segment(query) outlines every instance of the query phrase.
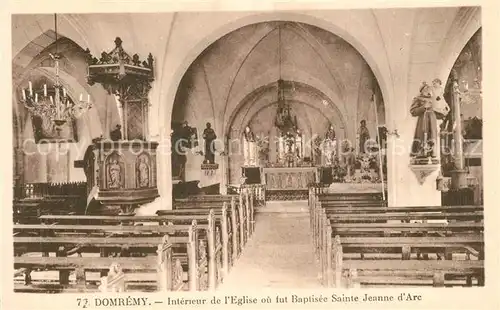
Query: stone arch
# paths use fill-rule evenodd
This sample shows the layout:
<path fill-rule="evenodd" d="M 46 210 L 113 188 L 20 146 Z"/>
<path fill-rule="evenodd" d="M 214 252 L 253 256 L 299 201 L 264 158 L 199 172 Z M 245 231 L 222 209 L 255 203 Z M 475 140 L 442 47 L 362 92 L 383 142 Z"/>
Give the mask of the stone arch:
<path fill-rule="evenodd" d="M 224 113 L 224 119 L 228 109 L 230 112 L 232 107 L 228 105 L 232 92 L 234 83 L 238 76 L 240 70 L 245 64 L 248 57 L 259 44 L 263 40 L 274 32 L 278 32 L 278 29 L 289 31 L 300 37 L 314 52 L 318 57 L 321 63 L 325 65 L 333 82 L 331 86 L 332 90 L 331 93 L 333 93 L 336 101 L 340 101 L 340 98 L 345 98 L 345 85 L 341 84 L 337 77 L 339 73 L 338 69 L 329 65 L 326 60 L 330 58 L 330 56 L 323 46 L 316 40 L 313 35 L 304 28 L 301 24 L 286 22 L 275 22 L 279 25 L 273 24 L 273 28 L 265 33 L 243 56 L 242 58 L 234 62 L 239 64 L 237 69 L 226 97 L 226 107 Z M 297 72 L 297 68 L 288 68 L 290 67 L 283 63 L 281 67 L 283 71 L 291 71 L 295 73 Z M 258 80 L 261 80 L 265 77 L 269 77 L 269 72 L 265 72 Z M 306 72 L 300 71 L 300 77 L 308 74 Z M 282 72 L 283 79 L 286 79 L 287 72 Z M 308 78 L 312 78 L 309 74 Z"/>
<path fill-rule="evenodd" d="M 175 100 L 181 81 L 189 68 L 204 51 L 214 43 L 226 35 L 245 26 L 266 22 L 273 22 L 280 21 L 301 23 L 316 27 L 336 35 L 351 45 L 354 49 L 368 65 L 379 86 L 381 96 L 385 105 L 390 104 L 393 93 L 392 89 L 391 73 L 383 40 L 378 40 L 374 37 L 382 35 L 374 30 L 372 35 L 367 37 L 366 33 L 377 27 L 377 21 L 370 9 L 362 12 L 363 25 L 370 22 L 373 27 L 367 26 L 359 30 L 355 27 L 351 28 L 336 20 L 327 20 L 310 13 L 274 12 L 270 13 L 258 13 L 245 16 L 246 13 L 217 27 L 205 37 L 197 40 L 180 55 L 182 61 L 174 63 L 164 56 L 162 75 L 158 77 L 158 83 L 160 87 L 164 86 L 164 91 L 160 91 L 158 95 L 159 99 L 156 107 L 158 113 L 154 113 L 155 108 L 151 109 L 152 113 L 160 116 L 163 121 L 157 122 L 157 128 L 153 128 L 153 139 L 159 139 L 168 146 L 170 128 Z M 160 179 L 160 187 L 167 193 L 171 192 L 171 186 L 170 177 L 171 173 L 170 158 L 163 157 L 158 163 L 160 171 L 164 171 L 165 178 Z M 172 58 L 179 52 L 169 49 Z M 222 133 L 226 132 L 228 127 L 226 119 Z M 385 109 L 384 114 L 388 114 L 389 109 Z M 223 163 L 221 169 L 227 170 Z M 172 64 L 177 67 L 172 71 Z M 160 135 L 155 137 L 155 132 Z M 242 98 L 247 94 L 241 94 Z M 241 100 L 233 100 L 237 103 Z M 223 162 L 228 163 L 224 158 Z M 391 118 L 387 115 L 386 119 Z"/>
<path fill-rule="evenodd" d="M 189 67 L 201 53 L 213 43 L 225 35 L 245 26 L 262 22 L 274 21 L 278 20 L 296 22 L 312 25 L 335 34 L 349 43 L 357 50 L 369 65 L 380 87 L 382 95 L 386 104 L 391 101 L 392 95 L 390 77 L 390 70 L 387 57 L 383 56 L 382 60 L 377 60 L 373 53 L 368 52 L 371 50 L 385 50 L 385 46 L 381 43 L 378 47 L 364 43 L 350 33 L 339 24 L 312 15 L 287 12 L 275 12 L 271 13 L 258 13 L 236 19 L 223 25 L 194 46 L 190 51 L 185 54 L 187 55 L 179 64 L 178 69 L 173 72 L 172 78 L 166 87 L 166 91 L 160 94 L 158 109 L 160 117 L 165 117 L 165 122 L 169 127 L 173 105 L 180 82 L 185 73 Z M 165 60 L 163 71 L 172 71 L 169 67 L 170 63 Z M 373 14 L 368 13 L 366 17 L 373 21 L 374 17 Z M 163 85 L 164 76 L 161 76 L 158 84 Z"/>
<path fill-rule="evenodd" d="M 25 16 L 19 21 L 23 23 L 18 25 L 15 16 L 13 16 L 13 43 L 12 58 L 14 64 L 21 65 L 25 65 L 30 62 L 30 58 L 35 56 L 30 50 L 30 45 L 35 43 L 37 47 L 44 49 L 55 41 L 54 22 L 54 15 L 33 15 L 31 16 Z M 89 48 L 92 53 L 98 51 L 95 38 L 88 32 L 86 23 L 76 14 L 58 14 L 58 37 L 71 38 L 73 42 L 79 46 Z M 32 22 L 26 25 L 26 18 L 32 18 Z M 22 36 L 15 31 L 23 31 Z"/>
<path fill-rule="evenodd" d="M 435 73 L 437 77 L 444 81 L 446 81 L 456 60 L 465 46 L 481 27 L 481 7 L 463 7 L 465 8 L 460 8 L 450 28 L 445 40 L 443 40 L 440 51 L 440 55 L 439 59 L 441 59 L 440 66 L 438 66 Z"/>
<path fill-rule="evenodd" d="M 49 34 L 45 33 L 35 38 L 36 42 L 42 50 L 38 50 L 36 55 L 27 53 L 29 42 L 25 47 L 13 60 L 12 95 L 14 125 L 14 138 L 17 143 L 15 153 L 19 161 L 26 160 L 23 149 L 27 146 L 23 143 L 26 131 L 31 125 L 31 119 L 20 101 L 21 89 L 26 88 L 30 79 L 43 79 L 49 84 L 55 82 L 56 78 L 55 68 L 51 66 L 51 62 L 49 53 L 54 52 L 55 42 L 50 36 L 50 29 Z M 64 45 L 63 57 L 61 62 L 62 66 L 59 72 L 59 81 L 66 90 L 69 97 L 73 102 L 77 102 L 80 95 L 90 98 L 91 102 L 96 102 L 94 88 L 86 84 L 86 77 L 80 63 L 75 63 L 75 59 L 81 59 L 81 63 L 85 63 L 83 48 L 71 39 L 61 36 L 57 40 Z M 69 161 L 83 158 L 86 147 L 92 139 L 102 134 L 101 119 L 98 108 L 94 108 L 75 120 L 73 130 L 78 138 L 75 142 L 63 145 L 68 151 L 63 156 L 70 156 Z M 81 170 L 68 166 L 67 178 L 82 180 L 86 179 Z M 14 173 L 19 176 L 24 176 L 24 164 L 19 163 Z M 45 42 L 40 38 L 46 37 Z M 65 57 L 65 55 L 72 55 L 72 57 Z M 42 165 L 47 164 L 42 160 Z M 40 174 L 36 179 L 41 178 Z"/>
<path fill-rule="evenodd" d="M 304 132 L 304 143 L 313 137 L 313 131 L 309 115 L 305 112 L 305 108 L 313 110 L 323 117 L 324 123 L 333 125 L 339 137 L 346 138 L 348 130 L 346 120 L 347 115 L 341 111 L 333 101 L 325 94 L 320 90 L 310 85 L 301 82 L 285 80 L 285 85 L 292 87 L 300 94 L 307 94 L 312 97 L 317 97 L 317 101 L 313 103 L 302 98 L 296 98 L 288 101 L 292 103 L 299 122 L 304 124 L 308 127 Z M 269 96 L 276 91 L 276 81 L 257 88 L 249 94 L 245 96 L 237 107 L 233 109 L 233 112 L 226 124 L 224 134 L 225 140 L 224 142 L 229 153 L 234 155 L 234 150 L 233 148 L 235 140 L 241 141 L 241 137 L 244 127 L 248 124 L 260 113 L 269 107 L 277 105 L 276 99 L 263 98 L 263 96 Z M 226 179 L 221 183 L 234 181 L 238 178 L 236 176 L 239 170 L 235 167 L 243 163 L 241 158 L 237 156 L 231 156 L 224 159 L 227 163 L 226 170 L 222 172 Z M 328 106 L 321 102 L 324 100 L 328 101 Z"/>
<path fill-rule="evenodd" d="M 258 100 L 261 95 L 267 91 L 276 89 L 277 82 L 272 82 L 258 87 L 252 92 L 246 95 L 239 100 L 239 104 L 234 108 L 232 113 L 225 123 L 224 126 L 224 135 L 228 135 L 235 120 L 238 114 L 248 106 Z M 327 101 L 332 108 L 335 114 L 338 115 L 343 127 L 346 127 L 345 116 L 346 114 L 344 110 L 341 110 L 335 102 L 340 102 L 335 100 L 341 100 L 337 97 L 332 98 L 324 93 L 325 87 L 319 83 L 320 88 L 317 88 L 316 85 L 311 85 L 298 81 L 294 80 L 289 82 L 299 87 L 306 88 L 311 91 L 317 96 Z M 311 81 L 309 78 L 309 82 Z"/>
<path fill-rule="evenodd" d="M 243 122 L 239 124 L 237 131 L 242 133 L 245 126 L 252 121 L 255 117 L 257 115 L 263 110 L 271 106 L 276 106 L 278 101 L 273 101 L 275 102 L 270 102 L 263 105 L 258 108 L 258 110 L 249 117 L 246 117 Z M 324 120 L 330 122 L 331 120 L 327 115 L 323 113 L 322 109 L 309 103 L 301 101 L 295 100 L 289 100 L 289 102 L 297 104 L 297 109 L 303 111 L 303 108 L 310 108 L 319 113 L 323 116 Z M 334 124 L 333 125 L 337 133 L 342 129 L 342 131 L 345 131 L 345 124 L 344 120 L 340 114 L 339 117 L 342 123 L 340 127 Z M 310 125 L 310 119 L 307 118 L 307 114 L 302 118 Z M 300 118 L 300 115 L 297 117 Z"/>

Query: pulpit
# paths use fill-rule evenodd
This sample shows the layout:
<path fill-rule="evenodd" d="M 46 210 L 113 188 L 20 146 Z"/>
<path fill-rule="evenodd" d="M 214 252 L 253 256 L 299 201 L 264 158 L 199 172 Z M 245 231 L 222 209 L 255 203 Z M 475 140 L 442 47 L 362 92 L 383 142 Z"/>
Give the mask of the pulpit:
<path fill-rule="evenodd" d="M 149 54 L 146 60 L 142 61 L 137 53 L 131 56 L 124 50 L 121 39 L 117 37 L 114 42 L 116 46 L 109 52 L 102 52 L 100 59 L 93 57 L 87 49 L 88 74 L 87 79 L 90 85 L 98 83 L 118 100 L 118 110 L 121 121 L 111 133 L 105 133 L 103 137 L 95 139 L 88 148 L 82 161 L 75 162 L 75 166 L 84 168 L 87 179 L 87 207 L 86 213 L 103 213 L 114 212 L 118 206 L 122 213 L 131 213 L 138 206 L 152 201 L 159 197 L 157 186 L 156 171 L 156 150 L 159 143 L 147 141 L 148 115 L 148 109 L 149 105 L 148 96 L 154 76 L 153 56 Z"/>
<path fill-rule="evenodd" d="M 103 209 L 115 207 L 120 207 L 122 212 L 129 213 L 136 207 L 142 204 L 150 202 L 159 197 L 157 186 L 156 169 L 156 150 L 159 143 L 142 141 L 99 141 L 92 144 L 88 147 L 83 160 L 75 162 L 75 166 L 83 168 L 87 179 L 87 205 L 93 200 L 97 201 Z"/>

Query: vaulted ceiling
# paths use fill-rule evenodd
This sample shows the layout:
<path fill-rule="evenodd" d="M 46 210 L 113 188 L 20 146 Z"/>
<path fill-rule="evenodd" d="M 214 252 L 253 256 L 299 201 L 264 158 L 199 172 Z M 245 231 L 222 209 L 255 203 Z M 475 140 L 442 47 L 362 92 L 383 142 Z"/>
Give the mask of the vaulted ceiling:
<path fill-rule="evenodd" d="M 280 77 L 287 81 L 286 94 L 287 99 L 292 100 L 292 108 L 299 117 L 307 120 L 310 128 L 314 131 L 311 121 L 317 118 L 317 111 L 339 128 L 343 128 L 346 121 L 369 117 L 369 115 L 359 115 L 370 109 L 372 90 L 379 88 L 372 73 L 362 56 L 348 43 L 334 34 L 310 25 L 293 22 L 266 22 L 243 27 L 223 37 L 208 48 L 198 57 L 185 74 L 178 91 L 174 108 L 174 120 L 182 120 L 189 119 L 192 123 L 203 124 L 207 121 L 211 121 L 216 129 L 227 134 L 234 123 L 239 130 L 265 107 L 276 101 L 276 82 Z"/>

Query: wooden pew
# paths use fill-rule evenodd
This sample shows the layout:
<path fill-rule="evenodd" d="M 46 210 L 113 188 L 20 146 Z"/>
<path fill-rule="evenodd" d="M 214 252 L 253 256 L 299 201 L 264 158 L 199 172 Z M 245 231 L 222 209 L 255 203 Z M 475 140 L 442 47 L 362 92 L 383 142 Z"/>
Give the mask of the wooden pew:
<path fill-rule="evenodd" d="M 444 252 L 447 259 L 451 260 L 454 253 L 465 253 L 468 260 L 471 254 L 480 261 L 484 261 L 484 248 L 482 220 L 483 216 L 482 208 L 458 207 L 415 207 L 406 209 L 400 208 L 381 208 L 377 206 L 361 207 L 346 207 L 338 206 L 322 208 L 322 204 L 318 202 L 317 215 L 315 244 L 316 244 L 325 284 L 331 286 L 333 269 L 329 267 L 335 257 L 332 237 L 342 238 L 342 247 L 343 259 L 351 253 L 361 254 L 362 259 L 364 253 L 400 253 L 404 259 L 409 259 L 412 251 L 418 253 L 439 253 Z M 478 280 L 478 285 L 484 284 L 483 266 L 477 273 L 469 274 L 465 267 L 455 273 L 465 278 L 466 285 L 470 286 L 474 277 Z M 408 223 L 416 219 L 420 220 L 437 219 L 450 219 L 459 221 L 447 224 L 439 223 Z M 394 279 L 385 279 L 380 281 L 395 284 L 402 282 L 409 283 L 416 279 L 400 278 Z M 378 272 L 376 263 L 373 267 L 364 267 L 372 272 Z M 408 234 L 423 233 L 418 238 L 406 237 Z M 425 237 L 432 232 L 444 237 Z M 349 280 L 349 269 L 336 272 L 346 273 Z M 404 267 L 402 272 L 408 273 L 409 267 Z M 375 233 L 381 233 L 383 237 L 376 238 Z"/>
<path fill-rule="evenodd" d="M 313 234 L 313 242 L 316 248 L 318 248 L 318 237 L 320 234 L 321 229 L 320 224 L 322 220 L 321 219 L 325 211 L 322 206 L 327 204 L 327 202 L 323 203 L 318 201 L 317 197 L 312 193 L 312 189 L 310 189 L 310 193 L 312 196 L 311 201 L 312 205 L 309 206 L 310 220 L 310 226 L 312 230 Z M 364 206 L 382 210 L 386 207 L 383 202 L 376 202 L 364 201 L 360 200 L 358 201 L 354 201 L 344 202 L 335 206 L 346 208 L 350 210 L 354 208 L 362 207 Z M 329 205 L 327 206 L 331 208 L 333 206 Z"/>
<path fill-rule="evenodd" d="M 219 202 L 219 201 L 224 202 L 230 202 L 232 198 L 238 199 L 240 195 L 192 195 L 182 199 L 177 199 L 177 201 L 195 201 L 208 202 L 212 201 Z"/>
<path fill-rule="evenodd" d="M 451 213 L 472 212 L 483 211 L 483 206 L 429 206 L 401 207 L 382 207 L 378 205 L 338 205 L 332 206 L 321 202 L 320 207 L 314 208 L 313 212 L 318 212 L 319 208 L 325 209 L 326 213 L 330 214 L 377 214 L 381 213 L 386 214 L 409 213 L 415 214 L 416 213 L 433 213 L 438 212 Z"/>
<path fill-rule="evenodd" d="M 265 194 L 265 185 L 263 184 L 242 184 L 240 187 L 240 191 L 247 191 L 252 197 L 255 204 L 259 206 L 265 206 L 266 197 Z"/>
<path fill-rule="evenodd" d="M 375 224 L 382 224 L 388 226 L 388 222 L 394 221 L 399 222 L 409 222 L 417 220 L 421 221 L 434 220 L 459 221 L 470 222 L 481 222 L 483 219 L 483 211 L 467 212 L 446 212 L 447 210 L 456 211 L 456 210 L 444 208 L 440 212 L 439 208 L 435 207 L 436 212 L 429 212 L 424 208 L 416 209 L 412 212 L 398 212 L 397 208 L 392 212 L 391 208 L 387 208 L 378 212 L 368 214 L 355 212 L 351 213 L 346 210 L 342 211 L 338 211 L 338 209 L 321 208 L 316 217 L 313 226 L 313 237 L 317 252 L 324 244 L 324 238 L 321 237 L 325 230 L 325 225 L 335 228 L 339 225 L 350 223 L 353 224 L 363 224 L 370 223 L 374 224 L 371 229 L 377 227 Z M 429 232 L 423 224 L 418 228 L 407 228 L 405 232 Z M 395 230 L 392 231 L 379 229 L 379 232 L 387 234 L 393 234 Z M 321 224 L 323 216 L 329 222 L 326 224 Z M 451 230 L 446 230 L 442 227 L 441 231 L 449 232 Z M 355 228 L 350 227 L 351 231 Z"/>
<path fill-rule="evenodd" d="M 343 222 L 345 223 L 350 222 L 366 222 L 389 221 L 401 221 L 424 220 L 451 220 L 474 221 L 479 221 L 483 220 L 483 211 L 477 211 L 475 212 L 452 212 L 448 213 L 442 212 L 397 212 L 385 213 L 363 214 L 351 214 L 345 213 L 341 214 L 335 213 L 326 213 L 328 219 L 332 222 L 338 223 Z"/>
<path fill-rule="evenodd" d="M 174 203 L 174 209 L 181 211 L 185 210 L 189 211 L 193 210 L 197 211 L 209 209 L 213 209 L 216 219 L 216 225 L 219 225 L 222 232 L 227 230 L 228 254 L 228 260 L 230 260 L 227 266 L 231 266 L 241 252 L 241 248 L 243 247 L 242 240 L 240 237 L 242 234 L 239 216 L 238 208 L 236 208 L 236 203 L 234 198 L 229 205 L 227 202 L 223 202 L 222 208 L 219 208 L 219 202 L 206 204 L 194 203 Z M 161 211 L 156 213 L 161 216 Z M 222 216 L 225 212 L 226 217 Z"/>
<path fill-rule="evenodd" d="M 429 220 L 449 220 L 454 221 L 481 222 L 483 215 L 482 206 L 454 206 L 432 207 L 388 207 L 384 208 L 374 207 L 338 207 L 322 206 L 322 208 L 329 219 L 334 222 L 372 222 L 398 221 L 403 221 L 418 220 L 422 221 Z"/>
<path fill-rule="evenodd" d="M 255 230 L 254 209 L 254 204 L 251 195 L 243 191 L 239 196 L 235 197 L 231 195 L 230 205 L 231 214 L 232 216 L 234 210 L 235 215 L 233 222 L 238 224 L 238 234 L 240 241 L 240 248 L 238 254 L 251 236 Z M 211 196 L 205 200 L 200 198 L 194 198 L 199 196 L 193 196 L 186 199 L 178 200 L 174 201 L 174 209 L 201 208 L 214 208 L 222 207 L 223 200 L 228 200 L 225 198 L 218 200 Z"/>
<path fill-rule="evenodd" d="M 317 197 L 319 202 L 329 202 L 334 203 L 338 202 L 340 203 L 348 201 L 356 201 L 377 202 L 382 201 L 382 193 L 329 193 L 327 194 L 319 194 Z"/>
<path fill-rule="evenodd" d="M 199 246 L 196 221 L 192 221 L 191 225 L 151 226 L 123 226 L 103 225 L 99 226 L 93 225 L 14 225 L 14 234 L 15 238 L 40 238 L 49 240 L 53 237 L 68 237 L 81 241 L 79 244 L 68 249 L 44 243 L 37 245 L 30 244 L 38 251 L 42 251 L 42 256 L 49 256 L 49 251 L 57 251 L 57 254 L 65 256 L 80 252 L 92 253 L 96 251 L 95 246 L 86 242 L 94 237 L 116 238 L 114 237 L 130 238 L 136 242 L 141 242 L 144 238 L 155 237 L 161 237 L 168 233 L 174 250 L 174 257 L 181 260 L 182 265 L 187 266 L 188 274 L 189 289 L 192 291 L 198 290 L 201 276 L 200 270 L 204 270 L 207 264 L 206 259 L 201 258 L 198 252 Z M 34 249 L 18 243 L 15 247 L 15 255 L 21 255 Z M 98 249 L 98 253 L 107 257 L 112 249 L 109 247 Z M 122 255 L 125 253 L 130 253 L 130 249 L 118 249 L 115 253 Z M 143 249 L 141 253 L 149 251 Z M 128 241 L 124 241 L 126 247 Z"/>
<path fill-rule="evenodd" d="M 32 198 L 13 201 L 13 222 L 22 224 L 37 223 L 38 221 L 38 217 L 45 214 L 76 214 L 78 211 L 77 204 L 77 200 L 71 201 L 60 196 L 54 197 Z"/>
<path fill-rule="evenodd" d="M 243 190 L 237 195 L 200 195 L 190 196 L 184 199 L 178 199 L 174 202 L 177 205 L 197 203 L 203 204 L 218 203 L 224 202 L 233 203 L 234 199 L 235 206 L 241 213 L 240 217 L 244 219 L 243 223 L 249 227 L 253 228 L 254 222 L 254 199 L 252 198 L 253 192 L 248 190 Z M 247 235 L 251 235 L 254 229 L 248 231 Z"/>
<path fill-rule="evenodd" d="M 327 193 L 327 190 L 320 184 L 312 184 L 309 188 L 309 195 L 310 225 L 313 231 L 313 237 L 317 236 L 319 219 L 321 215 L 321 207 L 348 207 L 349 209 L 361 207 L 370 207 L 375 209 L 379 208 L 382 209 L 387 207 L 387 202 L 382 200 L 382 196 L 381 193 L 349 193 L 345 194 L 331 193 Z M 313 242 L 317 245 L 317 239 Z"/>
<path fill-rule="evenodd" d="M 327 286 L 343 287 L 343 282 L 357 281 L 358 272 L 371 271 L 370 275 L 384 278 L 384 282 L 395 284 L 400 283 L 402 274 L 406 275 L 408 282 L 415 281 L 415 276 L 424 272 L 434 278 L 433 286 L 444 286 L 445 276 L 451 276 L 465 278 L 464 286 L 472 286 L 472 278 L 476 278 L 479 286 L 484 285 L 484 248 L 478 260 L 437 260 L 431 261 L 409 260 L 409 253 L 414 249 L 436 247 L 445 247 L 449 250 L 459 248 L 465 244 L 472 244 L 477 247 L 484 247 L 482 237 L 474 236 L 467 238 L 416 238 L 412 239 L 392 238 L 343 238 L 337 236 L 329 239 L 326 246 L 327 252 L 325 266 L 322 266 L 326 278 L 325 281 Z M 346 260 L 345 253 L 357 247 L 362 247 L 366 249 L 377 247 L 383 248 L 385 247 L 400 248 L 403 255 L 404 260 Z"/>
<path fill-rule="evenodd" d="M 405 260 L 410 259 L 411 253 L 419 253 L 421 249 L 427 253 L 433 252 L 439 254 L 442 250 L 451 254 L 456 253 L 464 253 L 475 254 L 479 252 L 484 252 L 484 241 L 482 236 L 473 234 L 457 237 L 391 237 L 353 237 L 349 236 L 340 238 L 342 240 L 343 254 L 352 253 L 391 253 L 402 254 L 401 258 Z"/>
<path fill-rule="evenodd" d="M 13 217 L 14 223 L 36 223 L 36 217 L 45 214 L 76 214 L 84 211 L 86 195 L 86 182 L 72 182 L 70 183 L 26 183 L 24 184 L 16 183 L 13 190 L 14 194 L 13 205 Z"/>
<path fill-rule="evenodd" d="M 169 210 L 161 210 L 157 211 L 157 215 L 163 218 L 169 218 L 168 224 L 170 225 L 183 222 L 185 217 L 191 218 L 195 216 L 203 215 L 208 216 L 206 224 L 207 224 L 205 231 L 208 243 L 209 272 L 209 287 L 215 289 L 216 285 L 220 284 L 227 274 L 229 269 L 229 235 L 226 210 L 224 208 L 218 212 L 213 209 L 203 209 Z M 203 220 L 198 220 L 200 224 L 204 224 Z"/>
<path fill-rule="evenodd" d="M 204 276 L 200 278 L 197 290 L 215 290 L 218 281 L 217 276 L 221 271 L 217 269 L 217 265 L 216 260 L 218 255 L 222 256 L 222 245 L 219 246 L 215 244 L 220 238 L 216 239 L 215 219 L 213 209 L 207 212 L 196 214 L 186 214 L 158 216 L 77 216 L 72 215 L 64 216 L 44 215 L 39 219 L 47 224 L 56 223 L 65 223 L 85 225 L 134 225 L 148 223 L 153 223 L 157 225 L 163 225 L 172 224 L 176 225 L 181 224 L 187 225 L 193 220 L 198 223 L 196 229 L 201 231 L 202 240 L 197 244 L 200 260 L 198 269 L 208 269 L 200 273 L 202 276 L 206 274 L 208 278 L 206 282 Z"/>
<path fill-rule="evenodd" d="M 48 239 L 44 237 L 14 237 L 14 246 L 27 246 L 33 250 L 48 245 L 59 248 L 69 245 L 77 245 L 82 242 L 86 242 L 87 248 L 98 249 L 110 247 L 119 248 L 125 246 L 145 248 L 156 254 L 143 257 L 83 257 L 80 252 L 77 256 L 42 257 L 24 256 L 14 257 L 15 276 L 24 274 L 24 285 L 14 287 L 16 291 L 27 292 L 45 292 L 50 291 L 63 292 L 82 292 L 97 291 L 97 288 L 88 287 L 86 273 L 90 271 L 109 271 L 106 277 L 101 278 L 101 284 L 98 290 L 105 292 L 127 291 L 127 281 L 130 285 L 132 278 L 137 277 L 137 272 L 154 272 L 155 284 L 154 290 L 163 292 L 182 289 L 182 268 L 177 261 L 173 261 L 172 244 L 168 235 L 162 237 L 133 239 L 120 237 L 114 238 L 98 237 L 78 239 L 67 237 L 52 237 Z M 59 272 L 59 285 L 33 285 L 32 280 L 32 272 L 37 269 L 46 270 L 55 270 Z M 71 286 L 69 280 L 69 272 L 74 270 L 76 278 L 75 285 Z"/>
<path fill-rule="evenodd" d="M 246 228 L 249 227 L 250 218 L 246 216 L 248 209 L 244 203 L 243 204 L 238 200 L 232 198 L 229 210 L 227 209 L 231 219 L 232 230 L 236 232 L 236 238 L 234 239 L 238 241 L 237 246 L 233 252 L 233 255 L 239 255 L 245 244 L 247 240 L 246 236 L 252 233 Z M 189 209 L 198 209 L 202 208 L 211 209 L 218 209 L 223 208 L 223 204 L 228 202 L 221 203 L 220 201 L 214 202 L 208 202 L 176 201 L 174 204 L 174 209 L 180 209 L 184 210 Z"/>
<path fill-rule="evenodd" d="M 471 233 L 471 232 L 479 234 L 484 231 L 484 226 L 483 222 L 473 223 L 453 222 L 455 223 L 336 223 L 332 228 L 333 232 L 341 236 L 402 236 L 411 234 L 415 235 L 420 233 L 426 235 L 434 233 L 442 233 L 446 235 L 451 235 L 457 233 Z"/>
<path fill-rule="evenodd" d="M 393 207 L 386 207 L 382 208 L 378 205 L 343 205 L 333 206 L 323 203 L 322 202 L 321 207 L 327 210 L 331 210 L 338 213 L 362 213 L 399 212 L 462 212 L 479 211 L 483 211 L 484 209 L 482 205 L 476 205 L 444 206 L 429 206 Z"/>

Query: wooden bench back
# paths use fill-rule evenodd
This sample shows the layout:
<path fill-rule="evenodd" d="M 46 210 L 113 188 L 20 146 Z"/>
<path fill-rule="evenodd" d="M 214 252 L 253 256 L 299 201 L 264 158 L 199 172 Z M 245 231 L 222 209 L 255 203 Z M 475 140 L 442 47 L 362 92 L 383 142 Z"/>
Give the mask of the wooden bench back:
<path fill-rule="evenodd" d="M 343 213 L 365 213 L 378 212 L 382 213 L 395 212 L 459 212 L 480 211 L 484 210 L 483 206 L 476 205 L 464 206 L 422 206 L 400 207 L 397 206 L 393 207 L 383 207 L 380 205 L 373 205 L 369 204 L 365 205 L 335 205 L 321 204 L 321 207 L 325 209 L 326 212 Z"/>
<path fill-rule="evenodd" d="M 55 257 L 32 257 L 26 256 L 14 258 L 14 268 L 21 269 L 25 276 L 25 285 L 31 285 L 31 271 L 35 269 L 59 270 L 61 285 L 68 284 L 69 271 L 74 269 L 76 276 L 76 290 L 80 292 L 86 292 L 86 271 L 108 271 L 108 275 L 101 278 L 101 283 L 99 290 L 103 292 L 118 292 L 126 290 L 126 281 L 125 272 L 152 271 L 156 273 L 157 290 L 163 292 L 180 289 L 182 285 L 182 268 L 179 263 L 173 261 L 172 244 L 168 236 L 164 235 L 163 237 L 153 238 L 113 238 L 112 241 L 104 237 L 94 237 L 89 240 L 77 240 L 68 237 L 36 238 L 24 237 L 14 238 L 14 244 L 47 244 L 66 245 L 71 244 L 76 245 L 80 242 L 85 241 L 89 246 L 98 247 L 107 247 L 120 246 L 124 244 L 135 247 L 147 248 L 152 252 L 156 253 L 156 256 L 136 257 L 84 257 L 80 256 L 69 257 L 62 255 Z"/>

